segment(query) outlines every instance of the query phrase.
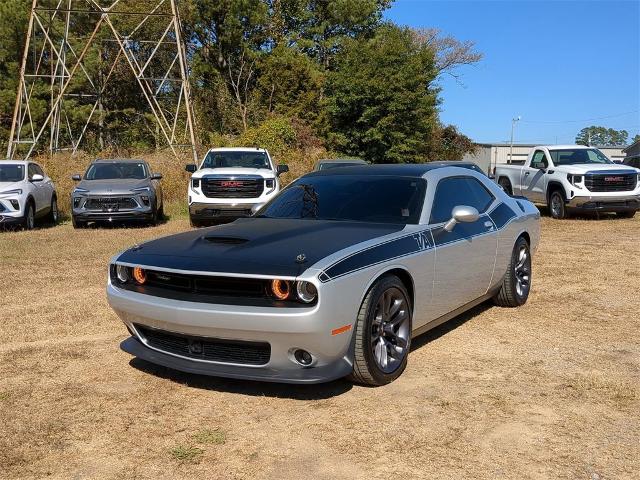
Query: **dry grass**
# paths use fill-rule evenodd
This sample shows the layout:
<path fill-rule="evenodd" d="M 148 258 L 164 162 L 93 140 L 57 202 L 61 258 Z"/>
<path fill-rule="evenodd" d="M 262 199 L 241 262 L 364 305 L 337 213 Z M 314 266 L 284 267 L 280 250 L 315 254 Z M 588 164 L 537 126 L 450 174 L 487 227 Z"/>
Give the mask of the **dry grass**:
<path fill-rule="evenodd" d="M 544 217 L 542 245 L 535 259 L 535 281 L 529 304 L 513 311 L 483 305 L 418 340 L 404 375 L 392 385 L 376 389 L 353 386 L 343 381 L 317 386 L 286 386 L 208 378 L 173 372 L 134 360 L 119 350 L 118 344 L 127 334 L 106 303 L 104 289 L 107 259 L 127 245 L 188 228 L 186 219 L 178 218 L 158 227 L 75 231 L 67 224 L 51 229 L 0 234 L 0 445 L 0 479 L 44 478 L 225 478 L 233 479 L 332 478 L 511 478 L 632 479 L 640 469 L 640 332 L 638 288 L 640 220 L 573 220 L 557 222 Z"/>

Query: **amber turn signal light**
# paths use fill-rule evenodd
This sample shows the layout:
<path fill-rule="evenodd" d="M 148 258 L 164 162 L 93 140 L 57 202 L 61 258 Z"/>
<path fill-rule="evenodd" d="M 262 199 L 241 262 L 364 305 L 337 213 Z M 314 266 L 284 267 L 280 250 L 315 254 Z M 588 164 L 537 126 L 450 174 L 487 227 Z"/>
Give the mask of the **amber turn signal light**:
<path fill-rule="evenodd" d="M 139 267 L 135 267 L 133 270 L 133 276 L 136 282 L 141 285 L 145 283 L 147 278 L 145 270 Z"/>
<path fill-rule="evenodd" d="M 279 300 L 286 300 L 290 297 L 291 293 L 291 287 L 288 281 L 276 279 L 271 282 L 271 290 L 275 298 Z"/>

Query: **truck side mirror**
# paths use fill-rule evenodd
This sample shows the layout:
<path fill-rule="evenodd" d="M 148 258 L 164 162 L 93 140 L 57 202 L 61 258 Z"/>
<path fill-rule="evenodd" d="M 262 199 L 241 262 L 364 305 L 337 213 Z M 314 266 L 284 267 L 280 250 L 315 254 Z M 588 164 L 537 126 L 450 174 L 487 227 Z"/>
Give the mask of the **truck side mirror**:
<path fill-rule="evenodd" d="M 452 212 L 452 217 L 443 227 L 446 232 L 451 232 L 458 223 L 473 223 L 479 220 L 480 215 L 477 209 L 473 207 L 467 206 L 456 206 Z"/>
<path fill-rule="evenodd" d="M 73 174 L 75 175 L 71 175 L 73 176 L 71 177 L 73 181 L 81 181 L 81 175 L 79 174 Z"/>
<path fill-rule="evenodd" d="M 193 164 L 187 164 L 185 168 L 186 171 L 190 173 L 195 173 L 197 170 L 197 165 Z"/>
<path fill-rule="evenodd" d="M 288 165 L 278 165 L 277 168 L 277 175 L 279 176 L 290 171 Z"/>

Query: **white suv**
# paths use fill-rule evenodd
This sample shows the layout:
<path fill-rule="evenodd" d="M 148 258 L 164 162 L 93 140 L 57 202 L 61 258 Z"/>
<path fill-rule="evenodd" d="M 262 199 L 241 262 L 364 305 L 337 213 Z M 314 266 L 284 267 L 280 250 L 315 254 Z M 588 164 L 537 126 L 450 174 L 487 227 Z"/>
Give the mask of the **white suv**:
<path fill-rule="evenodd" d="M 187 165 L 186 170 L 192 174 L 188 192 L 189 213 L 192 225 L 199 226 L 205 223 L 213 223 L 250 216 L 274 197 L 280 190 L 279 175 L 289 171 L 288 165 L 275 165 L 267 150 L 258 148 L 217 148 L 209 150 L 199 168 L 194 164 Z"/>
<path fill-rule="evenodd" d="M 37 163 L 29 161 L 18 161 L 6 160 L 0 162 L 0 226 L 11 225 L 20 225 L 29 230 L 34 228 L 36 219 L 47 217 L 50 222 L 54 223 L 58 222 L 58 214 L 57 197 L 54 184 Z"/>

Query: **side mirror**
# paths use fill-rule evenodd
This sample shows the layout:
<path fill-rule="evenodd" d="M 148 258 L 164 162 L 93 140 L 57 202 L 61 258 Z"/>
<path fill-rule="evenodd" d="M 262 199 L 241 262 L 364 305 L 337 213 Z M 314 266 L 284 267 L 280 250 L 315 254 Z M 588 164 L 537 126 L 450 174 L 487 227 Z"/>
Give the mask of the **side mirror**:
<path fill-rule="evenodd" d="M 38 174 L 34 174 L 31 178 L 30 181 L 33 182 L 40 182 L 44 180 L 44 179 L 43 175 Z"/>
<path fill-rule="evenodd" d="M 161 180 L 163 177 L 163 175 L 159 173 L 153 173 L 150 178 L 152 179 L 150 180 Z"/>
<path fill-rule="evenodd" d="M 467 206 L 458 206 L 453 209 L 452 214 L 452 218 L 443 227 L 446 232 L 451 232 L 458 223 L 472 223 L 478 221 L 480 217 L 480 215 L 477 209 L 473 207 Z"/>
<path fill-rule="evenodd" d="M 197 170 L 197 165 L 195 164 L 187 164 L 185 168 L 186 171 L 190 173 L 195 173 Z"/>
<path fill-rule="evenodd" d="M 75 181 L 81 181 L 81 175 L 79 174 L 75 174 L 73 175 L 72 176 L 72 180 Z"/>
<path fill-rule="evenodd" d="M 288 165 L 278 165 L 277 168 L 277 176 L 279 176 L 290 171 Z"/>

